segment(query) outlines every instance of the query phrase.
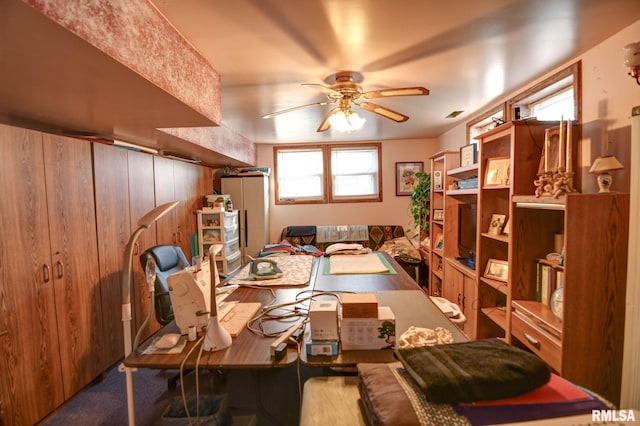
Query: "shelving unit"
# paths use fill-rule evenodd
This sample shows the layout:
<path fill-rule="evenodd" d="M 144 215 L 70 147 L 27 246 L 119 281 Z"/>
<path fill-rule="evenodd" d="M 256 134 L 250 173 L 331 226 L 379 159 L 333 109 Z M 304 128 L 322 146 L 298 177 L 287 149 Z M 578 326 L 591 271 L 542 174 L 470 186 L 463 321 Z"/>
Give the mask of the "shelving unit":
<path fill-rule="evenodd" d="M 220 208 L 197 210 L 198 239 L 199 251 L 199 255 L 205 255 L 209 252 L 209 248 L 215 244 L 223 244 L 224 248 L 216 257 L 217 266 L 220 273 L 226 274 L 230 274 L 234 272 L 242 266 L 241 259 L 241 254 L 239 248 L 239 235 L 238 210 L 227 212 Z"/>
<path fill-rule="evenodd" d="M 478 299 L 477 338 L 502 337 L 509 341 L 511 321 L 509 299 L 511 292 L 511 278 L 504 281 L 487 278 L 484 273 L 490 260 L 505 261 L 510 265 L 509 270 L 513 270 L 511 259 L 511 235 L 503 234 L 493 234 L 488 232 L 494 214 L 504 215 L 509 222 L 512 215 L 511 197 L 515 194 L 534 194 L 534 183 L 538 169 L 544 140 L 545 129 L 555 124 L 527 120 L 506 123 L 479 136 L 479 176 L 477 234 L 477 248 L 476 271 L 478 279 Z M 489 162 L 504 161 L 501 177 L 488 180 Z"/>
<path fill-rule="evenodd" d="M 582 194 L 572 193 L 557 199 L 546 199 L 529 196 L 514 196 L 512 200 L 513 208 L 513 228 L 510 270 L 511 291 L 509 301 L 512 311 L 511 329 L 513 344 L 520 343 L 538 355 L 562 376 L 603 396 L 615 404 L 619 404 L 624 336 L 624 324 L 629 218 L 629 194 L 612 193 L 606 194 Z M 564 261 L 562 266 L 549 262 L 563 272 L 563 311 L 562 322 L 555 318 L 548 305 L 538 301 L 537 263 L 554 251 L 554 238 L 555 234 L 564 234 Z"/>
<path fill-rule="evenodd" d="M 430 158 L 431 176 L 430 226 L 429 294 L 433 296 L 443 296 L 443 288 L 445 269 L 445 250 L 447 250 L 447 243 L 450 239 L 447 233 L 448 229 L 445 225 L 447 221 L 447 209 L 445 197 L 446 189 L 455 181 L 447 173 L 449 170 L 459 166 L 459 151 L 447 150 L 438 153 Z M 445 216 L 442 220 L 436 219 L 435 210 L 441 210 Z"/>

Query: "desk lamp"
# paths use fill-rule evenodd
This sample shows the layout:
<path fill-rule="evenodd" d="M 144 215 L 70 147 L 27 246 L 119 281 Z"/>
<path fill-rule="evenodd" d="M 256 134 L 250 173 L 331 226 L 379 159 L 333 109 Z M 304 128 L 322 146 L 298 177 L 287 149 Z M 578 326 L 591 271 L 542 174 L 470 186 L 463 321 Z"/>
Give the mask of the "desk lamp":
<path fill-rule="evenodd" d="M 137 223 L 138 227 L 132 234 L 126 246 L 125 251 L 122 273 L 122 316 L 124 336 L 124 356 L 125 358 L 132 352 L 131 329 L 131 276 L 133 252 L 134 246 L 140 234 L 156 221 L 175 207 L 179 203 L 174 201 L 160 205 L 145 214 Z M 133 396 L 133 369 L 126 367 L 124 363 L 119 366 L 119 371 L 124 371 L 126 375 L 126 384 L 128 399 L 128 411 L 129 425 L 135 425 L 134 403 Z"/>
<path fill-rule="evenodd" d="M 220 325 L 217 313 L 216 288 L 219 281 L 217 266 L 215 256 L 223 249 L 223 244 L 214 244 L 209 248 L 210 280 L 211 295 L 210 304 L 210 313 L 209 320 L 203 346 L 204 351 L 216 351 L 224 349 L 228 347 L 232 344 L 232 337 L 226 329 Z"/>

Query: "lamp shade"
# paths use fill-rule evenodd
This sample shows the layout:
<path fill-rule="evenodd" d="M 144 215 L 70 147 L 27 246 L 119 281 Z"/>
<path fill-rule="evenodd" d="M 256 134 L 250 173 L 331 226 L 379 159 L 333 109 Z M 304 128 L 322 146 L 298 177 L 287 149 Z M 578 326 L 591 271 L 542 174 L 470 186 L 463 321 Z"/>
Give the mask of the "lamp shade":
<path fill-rule="evenodd" d="M 330 116 L 329 121 L 331 127 L 341 132 L 349 132 L 361 129 L 364 126 L 366 119 L 360 116 L 349 108 L 341 108 Z"/>
<path fill-rule="evenodd" d="M 615 170 L 619 170 L 624 168 L 622 164 L 618 161 L 616 157 L 612 155 L 607 155 L 596 158 L 591 167 L 589 171 L 591 173 L 600 173 Z"/>

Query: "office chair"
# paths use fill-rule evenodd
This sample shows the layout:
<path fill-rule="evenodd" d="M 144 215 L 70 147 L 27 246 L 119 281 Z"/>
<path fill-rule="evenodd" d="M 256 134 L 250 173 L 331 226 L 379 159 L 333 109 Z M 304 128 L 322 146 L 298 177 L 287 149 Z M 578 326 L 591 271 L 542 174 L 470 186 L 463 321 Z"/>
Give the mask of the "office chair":
<path fill-rule="evenodd" d="M 153 257 L 156 263 L 156 275 L 154 299 L 156 320 L 162 325 L 166 325 L 174 320 L 174 315 L 169 292 L 169 288 L 167 280 L 168 276 L 185 268 L 190 265 L 186 257 L 180 247 L 175 245 L 158 245 L 148 249 L 140 255 L 140 262 L 144 268 L 149 257 Z"/>

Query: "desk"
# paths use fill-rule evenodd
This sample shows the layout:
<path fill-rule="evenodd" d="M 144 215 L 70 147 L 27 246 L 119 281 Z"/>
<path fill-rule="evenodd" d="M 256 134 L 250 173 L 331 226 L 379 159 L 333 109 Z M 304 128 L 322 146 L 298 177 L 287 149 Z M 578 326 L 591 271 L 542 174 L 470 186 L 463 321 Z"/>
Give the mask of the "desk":
<path fill-rule="evenodd" d="M 276 367 L 286 367 L 294 364 L 298 358 L 296 349 L 289 349 L 285 357 L 278 361 L 272 360 L 270 345 L 277 338 L 260 337 L 245 329 L 240 335 L 234 338 L 231 346 L 223 350 L 212 352 L 203 351 L 199 364 L 199 368 L 218 369 L 258 369 Z M 124 363 L 126 367 L 169 369 L 175 369 L 179 368 L 185 356 L 196 342 L 188 342 L 186 347 L 180 354 L 156 354 L 144 355 L 133 352 L 125 359 Z M 266 306 L 274 301 L 270 288 L 244 288 L 240 287 L 228 296 L 226 301 L 250 302 L 259 302 Z M 313 286 L 313 280 L 307 286 L 287 287 L 279 286 L 273 289 L 277 298 L 276 303 L 283 303 L 295 300 L 297 294 L 305 290 L 311 290 Z M 167 333 L 179 333 L 178 327 L 172 322 L 159 331 L 153 337 Z M 191 355 L 185 364 L 187 368 L 194 369 L 197 356 L 198 348 Z M 141 350 L 147 347 L 151 342 L 151 338 L 141 344 Z M 286 329 L 284 325 L 274 326 L 274 332 Z"/>
<path fill-rule="evenodd" d="M 324 262 L 328 262 L 328 258 L 319 258 L 312 271 L 310 282 L 307 286 L 287 287 L 278 286 L 273 288 L 277 298 L 277 303 L 292 302 L 298 293 L 305 290 L 325 291 L 376 292 L 380 305 L 390 306 L 396 318 L 396 328 L 400 334 L 411 325 L 433 328 L 440 326 L 447 328 L 452 332 L 455 341 L 462 341 L 468 338 L 437 308 L 415 282 L 394 259 L 384 252 L 386 259 L 396 272 L 395 274 L 364 274 L 330 275 L 323 273 Z M 220 369 L 257 369 L 292 366 L 299 359 L 296 349 L 290 348 L 284 358 L 278 361 L 271 358 L 270 345 L 277 338 L 261 337 L 246 330 L 233 340 L 233 344 L 228 348 L 215 352 L 203 352 L 199 364 L 199 368 Z M 304 350 L 300 359 L 309 366 L 352 366 L 359 362 L 388 362 L 395 361 L 392 350 L 377 350 L 375 351 L 344 351 L 336 357 L 307 357 Z M 146 368 L 169 369 L 179 368 L 185 356 L 195 343 L 190 341 L 180 354 L 143 355 L 136 353 L 130 354 L 124 361 L 125 366 L 132 368 Z M 273 302 L 270 289 L 238 288 L 226 300 L 244 302 L 261 302 L 264 306 Z M 174 322 L 160 330 L 157 334 L 179 332 Z M 194 368 L 198 353 L 196 349 L 184 365 L 188 368 Z M 142 350 L 151 343 L 150 338 L 140 346 Z"/>

